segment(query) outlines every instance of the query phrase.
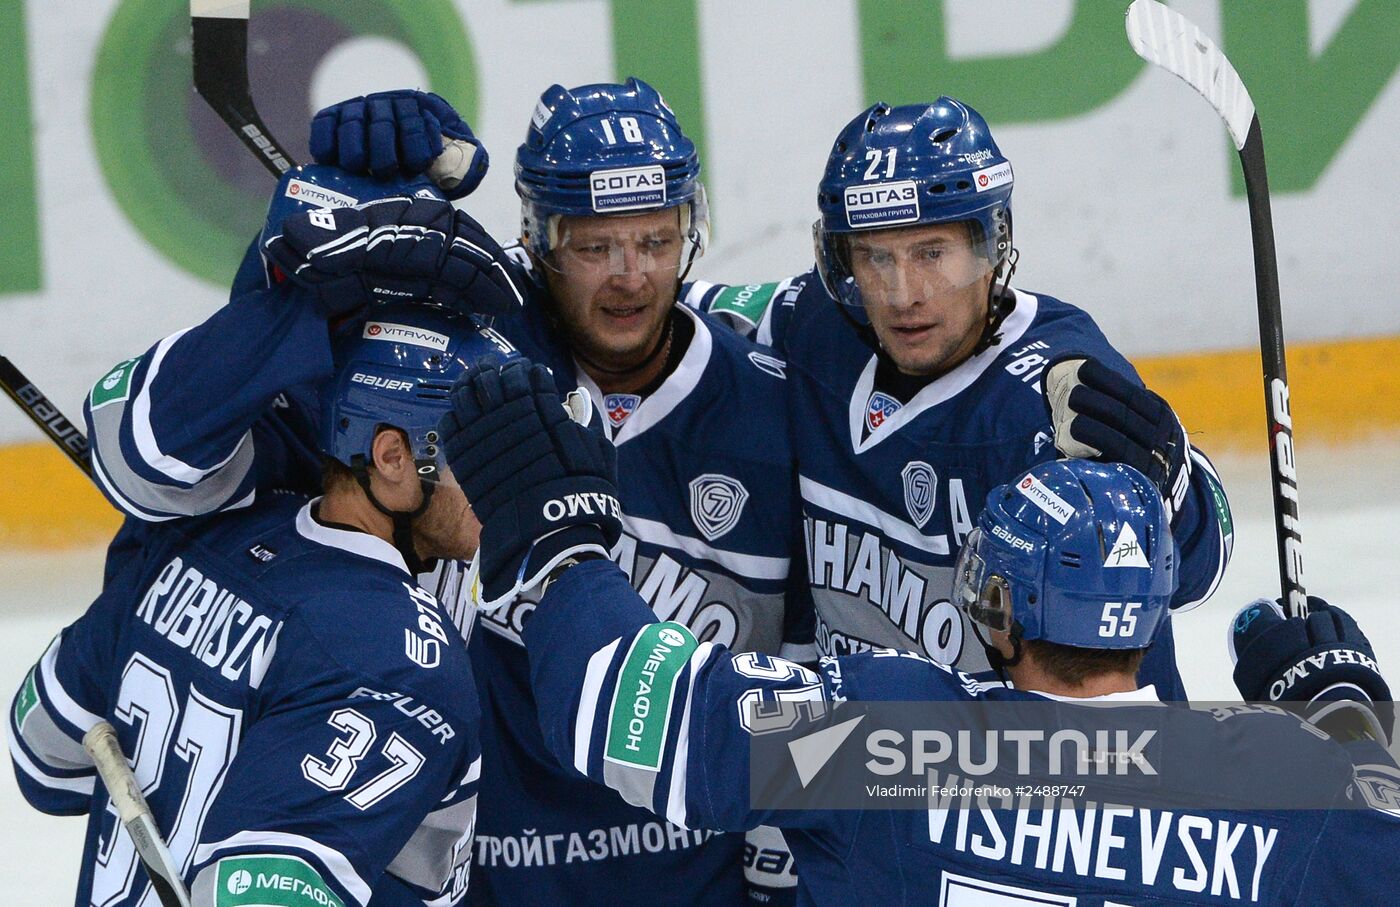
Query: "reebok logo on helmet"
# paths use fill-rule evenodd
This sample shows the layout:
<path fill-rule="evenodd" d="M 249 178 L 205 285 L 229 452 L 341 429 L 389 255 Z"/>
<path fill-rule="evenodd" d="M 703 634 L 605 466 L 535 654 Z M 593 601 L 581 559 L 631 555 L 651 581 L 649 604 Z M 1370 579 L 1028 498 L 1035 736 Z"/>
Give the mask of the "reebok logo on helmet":
<path fill-rule="evenodd" d="M 843 201 L 848 225 L 853 228 L 885 226 L 917 222 L 920 216 L 920 210 L 917 184 L 911 180 L 857 185 L 844 190 Z"/>

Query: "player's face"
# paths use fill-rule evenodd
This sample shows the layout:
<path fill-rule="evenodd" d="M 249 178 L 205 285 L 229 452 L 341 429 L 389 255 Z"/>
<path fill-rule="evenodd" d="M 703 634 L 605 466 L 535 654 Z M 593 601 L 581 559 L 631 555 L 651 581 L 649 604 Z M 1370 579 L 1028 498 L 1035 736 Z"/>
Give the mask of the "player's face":
<path fill-rule="evenodd" d="M 449 469 L 440 469 L 438 482 L 428 508 L 413 524 L 414 543 L 420 557 L 467 560 L 476 554 L 482 525 L 475 516 L 462 490 Z"/>
<path fill-rule="evenodd" d="M 587 359 L 609 368 L 626 369 L 639 364 L 655 348 L 676 298 L 680 261 L 684 245 L 678 208 L 627 215 L 561 218 L 558 243 L 545 269 L 549 288 L 569 339 Z"/>
<path fill-rule="evenodd" d="M 883 348 L 904 374 L 937 376 L 960 363 L 973 351 L 981 335 L 987 314 L 988 292 L 994 274 L 990 263 L 973 248 L 969 224 L 956 223 L 917 225 L 850 234 L 848 242 L 851 269 L 859 287 L 867 316 Z"/>

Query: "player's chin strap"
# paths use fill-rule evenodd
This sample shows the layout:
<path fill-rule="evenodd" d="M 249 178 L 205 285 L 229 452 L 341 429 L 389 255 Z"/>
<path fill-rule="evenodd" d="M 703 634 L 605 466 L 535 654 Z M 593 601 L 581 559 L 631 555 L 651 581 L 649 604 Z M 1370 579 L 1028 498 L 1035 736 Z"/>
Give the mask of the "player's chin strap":
<path fill-rule="evenodd" d="M 423 495 L 420 504 L 412 511 L 398 511 L 387 508 L 377 497 L 372 490 L 365 457 L 356 454 L 351 460 L 351 470 L 370 503 L 381 513 L 390 518 L 393 526 L 392 538 L 394 546 L 402 556 L 410 572 L 416 576 L 427 571 L 428 565 L 419 557 L 413 540 L 412 529 L 413 523 L 429 506 L 436 483 L 433 479 L 437 469 L 435 461 L 427 459 L 415 459 L 415 465 Z"/>
<path fill-rule="evenodd" d="M 970 621 L 975 636 L 984 649 L 990 667 L 996 672 L 999 679 L 1008 687 L 1012 685 L 1005 672 L 1007 668 L 1014 667 L 1020 663 L 1024 655 L 1022 635 L 1023 627 L 1019 622 L 1013 620 L 1009 637 L 1013 650 L 1012 656 L 1006 657 L 982 635 L 981 627 L 976 620 Z"/>
<path fill-rule="evenodd" d="M 989 348 L 1000 343 L 1001 339 L 1000 326 L 1015 307 L 1015 295 L 1009 291 L 1009 284 L 1019 262 L 1019 250 L 1013 248 L 1001 268 L 1000 281 L 994 278 L 988 289 L 987 319 L 981 337 L 969 357 L 977 355 Z"/>

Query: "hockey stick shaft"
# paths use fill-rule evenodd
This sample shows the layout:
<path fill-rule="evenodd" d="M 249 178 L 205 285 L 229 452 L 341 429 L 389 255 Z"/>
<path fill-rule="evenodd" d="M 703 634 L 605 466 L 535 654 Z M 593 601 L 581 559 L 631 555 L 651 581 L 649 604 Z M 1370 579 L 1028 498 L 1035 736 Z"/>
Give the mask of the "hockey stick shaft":
<path fill-rule="evenodd" d="M 106 721 L 100 721 L 84 735 L 83 746 L 91 757 L 122 823 L 132 838 L 136 850 L 163 907 L 190 907 L 190 901 L 179 872 L 151 812 L 132 769 L 121 750 L 114 727 Z"/>
<path fill-rule="evenodd" d="M 81 430 L 68 420 L 50 400 L 6 357 L 0 355 L 0 387 L 63 452 L 69 459 L 91 478 L 92 474 L 89 445 Z"/>
<path fill-rule="evenodd" d="M 295 161 L 277 141 L 256 110 L 249 87 L 247 63 L 249 0 L 191 0 L 192 57 L 193 79 L 196 91 L 246 146 L 276 178 L 296 165 Z"/>
<path fill-rule="evenodd" d="M 1241 79 L 1223 53 L 1191 22 L 1155 0 L 1134 0 L 1125 17 L 1129 41 L 1137 55 L 1181 78 L 1208 101 L 1224 121 L 1239 154 L 1250 215 L 1262 367 L 1268 424 L 1274 519 L 1282 597 L 1289 614 L 1307 616 L 1298 503 L 1298 494 L 1276 254 L 1261 128 L 1254 105 Z"/>

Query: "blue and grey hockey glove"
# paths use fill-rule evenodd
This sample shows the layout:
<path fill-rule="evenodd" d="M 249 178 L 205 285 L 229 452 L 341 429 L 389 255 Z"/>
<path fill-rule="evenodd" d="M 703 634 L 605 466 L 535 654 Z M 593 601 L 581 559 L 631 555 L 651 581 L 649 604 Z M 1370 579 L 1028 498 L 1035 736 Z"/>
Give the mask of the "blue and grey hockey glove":
<path fill-rule="evenodd" d="M 480 586 L 477 603 L 487 608 L 507 603 L 520 592 L 539 584 L 563 559 L 586 553 L 605 557 L 621 535 L 621 515 L 616 486 L 616 451 L 602 433 L 585 427 L 592 416 L 586 393 L 578 392 L 563 402 L 547 368 L 517 359 L 501 365 L 470 369 L 452 388 L 452 408 L 439 426 L 448 463 L 483 527 L 474 569 Z"/>
<path fill-rule="evenodd" d="M 1190 447 L 1183 427 L 1168 403 L 1158 395 L 1138 385 L 1094 359 L 1075 357 L 1052 362 L 1044 376 L 1045 397 L 1054 429 L 1055 447 L 1066 456 L 1124 463 L 1144 473 L 1160 491 L 1173 523 L 1180 512 L 1189 490 L 1191 475 Z"/>
<path fill-rule="evenodd" d="M 489 158 L 487 151 L 451 105 L 437 94 L 411 90 L 394 90 L 351 99 L 320 110 L 312 120 L 309 145 L 316 162 L 338 166 L 352 173 L 368 173 L 380 179 L 395 173 L 413 176 L 425 171 L 452 200 L 463 198 L 475 190 L 488 170 Z"/>
<path fill-rule="evenodd" d="M 1307 715 L 1315 722 L 1325 722 L 1326 717 L 1342 709 L 1363 706 L 1383 740 L 1389 739 L 1394 719 L 1390 688 L 1381 674 L 1371 644 L 1351 615 L 1319 598 L 1308 595 L 1309 616 L 1305 618 L 1285 617 L 1280 603 L 1261 598 L 1239 610 L 1230 628 L 1229 647 L 1234 666 L 1234 681 L 1244 699 L 1257 702 L 1284 701 L 1307 703 Z"/>
<path fill-rule="evenodd" d="M 521 305 L 522 297 L 505 266 L 505 253 L 474 219 L 443 201 L 434 199 L 388 198 L 353 207 L 297 213 L 283 220 L 281 231 L 264 242 L 264 253 L 286 277 L 316 292 L 328 315 L 343 314 L 375 299 L 426 299 L 464 312 L 485 315 L 503 314 Z"/>

